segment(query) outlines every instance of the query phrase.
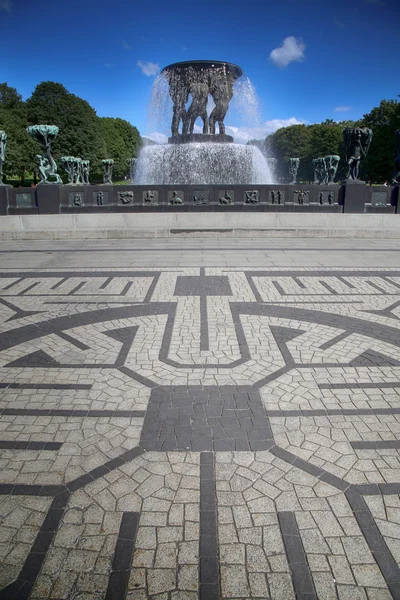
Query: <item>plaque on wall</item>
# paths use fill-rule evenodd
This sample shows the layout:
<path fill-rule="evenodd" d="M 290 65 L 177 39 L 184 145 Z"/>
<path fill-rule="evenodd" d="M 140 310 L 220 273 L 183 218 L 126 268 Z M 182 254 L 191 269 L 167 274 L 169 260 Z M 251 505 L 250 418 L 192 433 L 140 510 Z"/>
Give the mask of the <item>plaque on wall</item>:
<path fill-rule="evenodd" d="M 374 206 L 386 206 L 387 204 L 387 193 L 385 192 L 372 192 L 371 201 L 371 205 Z"/>
<path fill-rule="evenodd" d="M 181 190 L 171 190 L 173 191 L 168 191 L 168 203 L 171 205 L 183 205 L 184 203 L 184 192 Z"/>
<path fill-rule="evenodd" d="M 84 194 L 80 192 L 69 192 L 68 195 L 68 203 L 70 207 L 80 207 L 84 205 Z"/>
<path fill-rule="evenodd" d="M 317 200 L 318 204 L 323 205 L 331 205 L 335 204 L 335 191 L 330 190 L 328 191 L 319 191 L 318 193 Z"/>
<path fill-rule="evenodd" d="M 284 204 L 285 199 L 284 192 L 284 191 L 279 189 L 275 189 L 269 191 L 267 199 L 268 204 L 275 205 L 279 205 Z"/>
<path fill-rule="evenodd" d="M 100 207 L 108 204 L 109 192 L 100 190 L 98 191 L 93 192 L 93 204 L 94 204 Z"/>
<path fill-rule="evenodd" d="M 17 208 L 31 208 L 34 206 L 33 195 L 32 193 L 16 193 L 16 204 Z"/>
<path fill-rule="evenodd" d="M 309 204 L 309 200 L 310 192 L 305 190 L 294 190 L 293 193 L 293 203 L 298 205 L 302 205 Z"/>
<path fill-rule="evenodd" d="M 249 205 L 254 205 L 259 204 L 260 196 L 259 190 L 255 189 L 256 190 L 248 190 L 244 191 L 244 204 Z"/>
<path fill-rule="evenodd" d="M 149 190 L 142 192 L 143 205 L 147 205 L 152 206 L 158 205 L 158 191 L 156 190 Z"/>
<path fill-rule="evenodd" d="M 118 204 L 126 205 L 128 204 L 132 204 L 134 199 L 134 192 L 132 191 L 121 191 L 117 193 L 118 200 Z"/>
<path fill-rule="evenodd" d="M 194 205 L 209 205 L 210 203 L 210 199 L 209 190 L 194 190 L 193 193 L 193 201 Z"/>
<path fill-rule="evenodd" d="M 226 190 L 219 190 L 218 194 L 219 204 L 222 205 L 233 205 L 234 203 L 234 191 L 229 189 L 224 189 Z"/>

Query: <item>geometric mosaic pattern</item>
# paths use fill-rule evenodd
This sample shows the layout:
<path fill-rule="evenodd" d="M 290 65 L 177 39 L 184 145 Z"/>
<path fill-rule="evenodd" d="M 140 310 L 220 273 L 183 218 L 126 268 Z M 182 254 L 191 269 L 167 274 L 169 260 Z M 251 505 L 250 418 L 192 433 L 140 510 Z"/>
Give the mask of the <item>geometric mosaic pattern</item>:
<path fill-rule="evenodd" d="M 239 598 L 373 600 L 400 598 L 400 275 L 399 269 L 287 268 L 187 268 L 172 269 L 6 270 L 0 276 L 0 599 L 85 599 L 233 600 Z"/>

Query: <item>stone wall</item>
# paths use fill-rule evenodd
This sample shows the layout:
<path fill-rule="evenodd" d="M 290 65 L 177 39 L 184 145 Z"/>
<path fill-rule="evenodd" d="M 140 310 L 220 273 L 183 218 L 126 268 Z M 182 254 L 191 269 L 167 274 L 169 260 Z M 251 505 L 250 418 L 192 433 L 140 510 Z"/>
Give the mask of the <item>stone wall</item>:
<path fill-rule="evenodd" d="M 232 186 L 227 188 L 222 186 L 156 186 L 152 188 L 130 185 L 98 185 L 78 186 L 40 185 L 35 188 L 12 188 L 8 186 L 0 186 L 0 215 L 58 214 L 69 213 L 80 214 L 84 213 L 177 212 L 185 213 L 190 212 L 250 212 L 353 213 L 400 213 L 398 186 L 367 186 L 363 183 L 356 182 L 342 185 L 286 185 Z"/>

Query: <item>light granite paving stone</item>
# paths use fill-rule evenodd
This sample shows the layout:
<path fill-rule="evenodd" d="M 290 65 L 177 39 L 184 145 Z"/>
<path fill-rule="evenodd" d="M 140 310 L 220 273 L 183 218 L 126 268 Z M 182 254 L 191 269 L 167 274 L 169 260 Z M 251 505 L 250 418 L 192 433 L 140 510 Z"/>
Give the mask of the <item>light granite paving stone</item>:
<path fill-rule="evenodd" d="M 222 598 L 231 598 L 237 596 L 245 597 L 249 595 L 250 591 L 245 567 L 237 565 L 232 566 L 228 565 L 221 565 L 220 572 L 221 570 L 221 586 Z"/>
<path fill-rule="evenodd" d="M 400 270 L 371 259 L 375 255 L 395 265 L 397 253 L 371 252 L 361 253 L 355 240 L 331 240 L 340 252 L 309 251 L 310 266 L 299 265 L 297 247 L 315 248 L 315 240 L 291 240 L 292 252 L 281 251 L 282 242 L 274 241 L 282 263 L 266 264 L 265 256 L 250 249 L 266 242 L 232 240 L 229 252 L 218 239 L 219 253 L 210 266 L 174 264 L 173 269 L 160 267 L 183 241 L 145 241 L 158 247 L 147 255 L 145 268 L 132 253 L 134 269 L 120 261 L 125 252 L 115 252 L 114 268 L 93 267 L 90 252 L 64 254 L 63 268 L 52 258 L 43 269 L 29 246 L 34 274 L 20 261 L 26 254 L 3 254 L 12 269 L 0 279 L 0 489 L 0 584 L 5 586 L 17 578 L 37 539 L 49 539 L 42 569 L 35 576 L 32 600 L 104 597 L 115 560 L 123 513 L 138 513 L 139 523 L 125 590 L 129 600 L 155 597 L 161 600 L 195 600 L 199 584 L 221 586 L 222 598 L 294 598 L 296 581 L 285 553 L 277 512 L 293 512 L 317 596 L 321 598 L 391 598 L 380 568 L 378 548 L 386 548 L 393 561 L 388 582 L 399 575 L 393 569 L 400 564 L 400 463 L 397 449 L 380 447 L 380 442 L 396 442 L 400 433 L 398 348 L 400 344 L 399 312 L 395 305 L 400 299 Z M 220 581 L 210 571 L 199 581 L 201 540 L 211 526 L 200 510 L 203 505 L 219 515 L 215 535 L 221 564 Z M 43 485 L 71 486 L 69 503 L 61 516 L 49 507 L 61 488 L 39 497 Z M 249 247 L 256 264 L 242 268 L 227 257 L 247 254 L 236 249 Z M 343 492 L 350 483 L 366 502 L 361 509 L 354 495 L 351 506 Z M 200 454 L 210 452 L 215 462 L 215 481 L 208 463 L 200 466 Z M 58 450 L 28 448 L 28 443 L 43 444 L 58 443 Z M 32 496 L 20 494 L 29 488 L 11 488 L 7 485 L 37 485 Z M 199 286 L 206 285 L 206 311 L 200 307 Z M 60 518 L 50 541 L 47 528 L 57 514 Z M 107 242 L 107 254 L 116 245 L 129 250 L 127 242 Z M 190 241 L 211 258 L 204 240 Z M 346 267 L 337 263 L 347 243 Z M 147 451 L 139 456 L 131 451 L 142 443 Z M 16 295 L 34 283 L 39 284 L 23 296 Z M 45 536 L 36 537 L 43 524 Z M 126 296 L 120 293 L 132 281 Z M 290 266 L 283 266 L 290 253 Z M 71 292 L 80 284 L 80 294 Z"/>
<path fill-rule="evenodd" d="M 379 588 L 386 588 L 386 585 L 378 566 L 376 565 L 371 565 L 366 564 L 362 565 L 357 565 L 353 566 L 353 570 L 354 576 L 358 585 L 367 587 L 367 586 Z"/>
<path fill-rule="evenodd" d="M 174 569 L 153 569 L 147 572 L 147 588 L 150 595 L 157 594 L 161 592 L 169 591 L 174 589 L 176 585 L 176 574 Z"/>
<path fill-rule="evenodd" d="M 267 575 L 267 578 L 269 586 L 271 597 L 277 600 L 294 600 L 295 596 L 290 575 L 285 573 L 272 573 Z"/>

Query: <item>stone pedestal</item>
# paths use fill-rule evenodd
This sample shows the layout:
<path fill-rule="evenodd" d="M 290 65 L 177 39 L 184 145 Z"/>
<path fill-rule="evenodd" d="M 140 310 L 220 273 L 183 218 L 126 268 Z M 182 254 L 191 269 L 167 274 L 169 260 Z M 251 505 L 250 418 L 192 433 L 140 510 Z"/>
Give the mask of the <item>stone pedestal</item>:
<path fill-rule="evenodd" d="M 366 183 L 356 180 L 347 180 L 343 182 L 344 186 L 344 213 L 365 213 L 366 191 Z"/>
<path fill-rule="evenodd" d="M 9 190 L 13 187 L 9 185 L 0 184 L 0 215 L 5 215 L 7 214 L 8 200 Z"/>
<path fill-rule="evenodd" d="M 59 206 L 60 204 L 60 190 L 61 186 L 56 184 L 40 184 L 36 186 L 36 193 L 38 210 L 39 214 L 56 214 L 60 212 Z"/>
<path fill-rule="evenodd" d="M 234 139 L 232 136 L 225 134 L 209 134 L 193 133 L 191 134 L 178 134 L 168 138 L 168 144 L 204 143 L 233 143 Z"/>

